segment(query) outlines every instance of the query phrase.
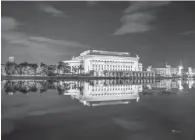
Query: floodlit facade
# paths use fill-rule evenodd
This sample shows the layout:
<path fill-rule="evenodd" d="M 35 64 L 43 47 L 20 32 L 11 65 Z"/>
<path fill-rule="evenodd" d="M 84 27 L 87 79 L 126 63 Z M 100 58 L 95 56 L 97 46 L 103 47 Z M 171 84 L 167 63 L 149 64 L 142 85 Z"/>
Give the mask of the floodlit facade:
<path fill-rule="evenodd" d="M 77 57 L 73 57 L 72 60 L 64 61 L 62 62 L 67 63 L 73 68 L 74 66 L 78 67 L 79 65 L 83 65 L 84 67 L 84 73 L 89 73 L 90 71 L 94 71 L 98 72 L 96 74 L 99 76 L 103 75 L 103 71 L 142 71 L 142 65 L 143 64 L 139 63 L 139 58 L 138 56 L 134 57 L 131 57 L 129 52 L 119 52 L 105 51 L 91 50 L 87 50 L 89 51 L 85 51 L 82 53 Z"/>
<path fill-rule="evenodd" d="M 154 72 L 141 72 L 143 71 L 143 67 L 139 60 L 140 59 L 138 55 L 135 57 L 130 56 L 130 53 L 128 52 L 119 52 L 107 51 L 91 50 L 87 50 L 89 51 L 85 51 L 82 53 L 77 57 L 73 57 L 72 60 L 64 61 L 63 62 L 68 64 L 70 67 L 72 73 L 75 67 L 78 68 L 81 64 L 83 67 L 83 73 L 89 73 L 95 76 L 102 76 L 113 77 L 113 76 L 117 77 L 121 77 L 125 76 L 126 77 L 131 76 L 144 77 L 151 76 L 149 77 L 155 76 Z"/>

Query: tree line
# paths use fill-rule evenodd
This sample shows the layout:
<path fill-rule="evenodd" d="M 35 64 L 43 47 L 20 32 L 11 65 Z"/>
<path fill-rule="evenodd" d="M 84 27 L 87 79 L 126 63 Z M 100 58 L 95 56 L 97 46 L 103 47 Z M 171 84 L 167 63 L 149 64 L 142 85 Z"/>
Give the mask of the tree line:
<path fill-rule="evenodd" d="M 4 67 L 4 74 L 7 75 L 21 75 L 38 76 L 54 76 L 68 74 L 83 74 L 84 67 L 82 66 L 84 65 L 75 66 L 71 67 L 66 63 L 60 61 L 58 64 L 54 65 L 48 65 L 44 63 L 40 63 L 39 66 L 37 63 L 33 63 L 23 62 L 19 64 L 18 64 L 14 62 L 6 62 L 5 66 Z"/>

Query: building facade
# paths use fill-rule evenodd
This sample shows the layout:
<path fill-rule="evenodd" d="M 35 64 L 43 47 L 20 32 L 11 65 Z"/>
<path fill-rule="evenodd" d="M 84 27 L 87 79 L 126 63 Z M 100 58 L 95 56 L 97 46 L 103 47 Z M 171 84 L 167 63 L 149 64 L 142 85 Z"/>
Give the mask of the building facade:
<path fill-rule="evenodd" d="M 195 74 L 195 70 L 194 70 L 190 67 L 189 66 L 188 71 L 187 73 L 188 77 L 193 77 Z"/>
<path fill-rule="evenodd" d="M 83 65 L 84 71 L 84 73 L 89 73 L 93 70 L 94 76 L 105 76 L 107 72 L 108 73 L 111 73 L 117 75 L 116 71 L 117 72 L 135 72 L 142 71 L 142 65 L 143 64 L 139 63 L 139 58 L 138 54 L 136 57 L 131 57 L 129 52 L 119 52 L 107 51 L 91 50 L 87 50 L 89 51 L 85 51 L 82 53 L 77 57 L 72 58 L 72 60 L 64 61 L 62 62 L 67 63 L 68 63 L 71 68 L 71 69 L 76 66 Z"/>
<path fill-rule="evenodd" d="M 4 76 L 6 75 L 6 71 L 5 66 L 6 68 L 5 64 L 1 64 L 1 75 L 5 75 Z"/>
<path fill-rule="evenodd" d="M 152 68 L 150 65 L 147 70 L 150 71 L 154 71 L 156 75 L 157 74 L 162 76 L 173 77 L 171 76 L 181 75 L 182 68 L 180 67 L 171 67 L 171 66 L 166 64 L 166 66 L 162 68 Z"/>

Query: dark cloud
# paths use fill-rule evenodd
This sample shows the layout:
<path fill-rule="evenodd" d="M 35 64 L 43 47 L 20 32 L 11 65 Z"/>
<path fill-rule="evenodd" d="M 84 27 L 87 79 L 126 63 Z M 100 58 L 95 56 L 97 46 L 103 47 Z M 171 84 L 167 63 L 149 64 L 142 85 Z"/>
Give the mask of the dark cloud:
<path fill-rule="evenodd" d="M 149 23 L 156 19 L 155 12 L 156 11 L 150 11 L 150 9 L 151 9 L 162 6 L 169 4 L 171 2 L 166 1 L 164 2 L 131 2 L 129 7 L 128 8 L 124 10 L 124 14 L 122 18 L 121 17 L 122 26 L 114 32 L 114 35 L 122 35 L 130 33 L 143 32 L 148 31 L 154 28 Z"/>

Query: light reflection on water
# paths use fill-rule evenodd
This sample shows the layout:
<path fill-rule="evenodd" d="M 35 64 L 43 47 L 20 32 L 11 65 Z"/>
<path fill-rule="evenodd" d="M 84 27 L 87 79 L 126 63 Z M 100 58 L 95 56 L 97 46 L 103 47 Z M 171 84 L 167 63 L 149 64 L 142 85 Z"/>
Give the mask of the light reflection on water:
<path fill-rule="evenodd" d="M 81 136 L 88 139 L 89 136 L 84 137 L 82 131 L 92 131 L 91 135 L 96 135 L 95 130 L 93 131 L 94 127 L 102 128 L 97 139 L 103 137 L 115 139 L 130 139 L 130 135 L 126 134 L 125 138 L 121 137 L 113 137 L 109 134 L 111 130 L 107 130 L 107 127 L 118 133 L 124 133 L 114 127 L 116 125 L 123 129 L 132 133 L 132 139 L 157 139 L 156 136 L 161 137 L 164 139 L 190 139 L 194 137 L 195 127 L 195 120 L 191 118 L 195 115 L 194 92 L 195 84 L 194 80 L 170 80 L 172 79 L 156 81 L 152 80 L 88 80 L 84 81 L 50 80 L 23 80 L 1 81 L 2 101 L 2 129 L 3 139 L 12 139 L 13 135 L 23 140 L 25 137 L 23 133 L 19 134 L 16 130 L 21 131 L 25 131 L 22 129 L 29 129 L 26 133 L 30 136 L 31 126 L 35 127 L 39 129 L 43 126 L 49 125 L 52 132 L 55 126 L 60 126 L 63 121 L 69 125 L 63 128 L 68 129 L 79 126 L 76 122 L 82 121 L 86 122 L 82 128 L 79 127 L 75 135 Z M 78 139 L 67 133 L 62 132 L 64 135 L 59 139 L 67 137 L 74 139 Z M 46 130 L 42 130 L 38 133 L 42 134 Z M 33 140 L 39 137 L 31 136 Z M 103 131 L 109 132 L 105 135 Z M 30 118 L 38 118 L 40 119 L 27 119 Z M 179 133 L 174 136 L 173 133 Z M 25 125 L 27 123 L 29 127 Z"/>

